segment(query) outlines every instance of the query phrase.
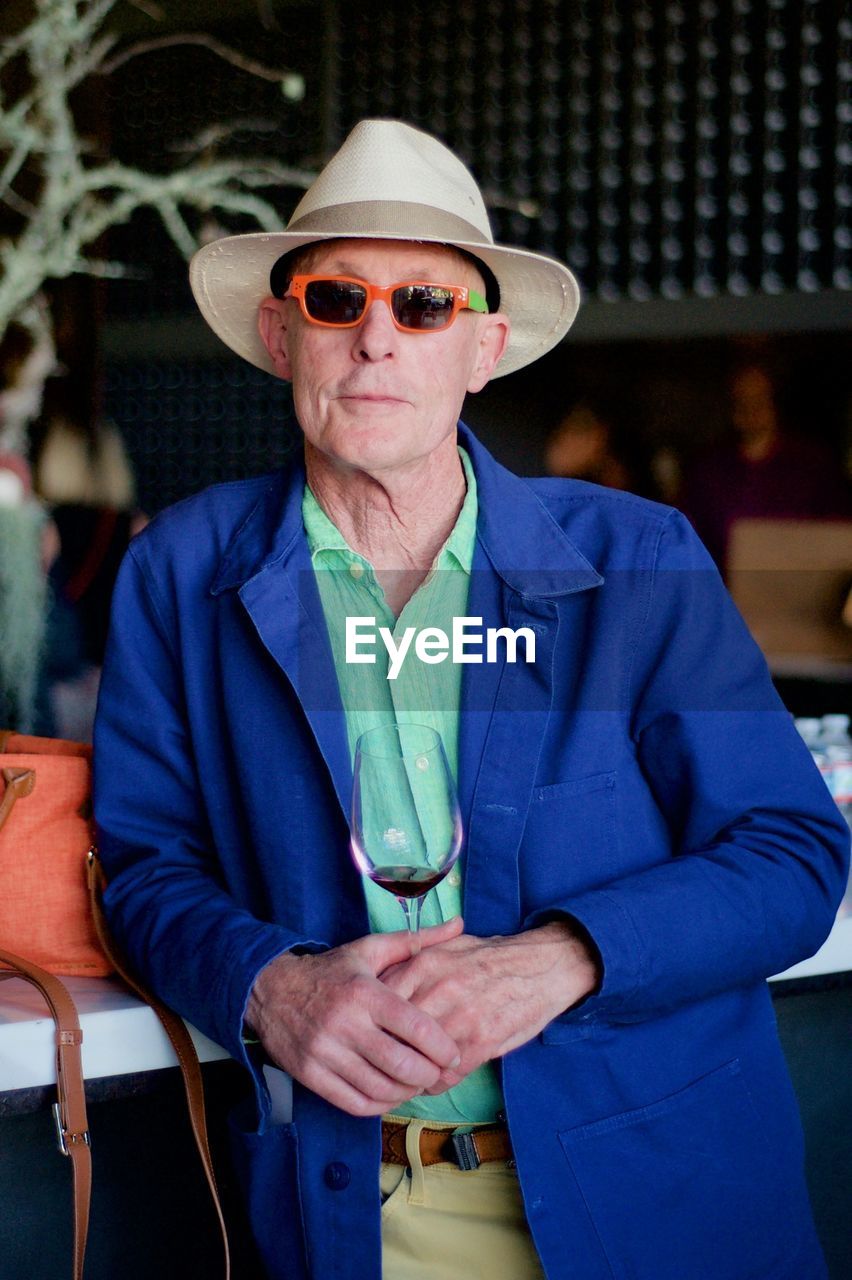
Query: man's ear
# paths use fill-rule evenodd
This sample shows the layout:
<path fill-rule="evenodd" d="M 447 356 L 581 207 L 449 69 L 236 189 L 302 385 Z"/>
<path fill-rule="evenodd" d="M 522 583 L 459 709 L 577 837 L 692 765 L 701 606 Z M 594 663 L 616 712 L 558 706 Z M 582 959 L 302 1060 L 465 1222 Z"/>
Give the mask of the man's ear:
<path fill-rule="evenodd" d="M 259 305 L 257 322 L 259 335 L 271 357 L 276 372 L 281 378 L 289 381 L 292 375 L 288 351 L 285 301 L 271 296 L 264 299 Z"/>
<path fill-rule="evenodd" d="M 478 392 L 487 384 L 504 353 L 509 339 L 511 325 L 508 316 L 498 312 L 483 317 L 477 349 L 477 359 L 467 386 L 468 392 Z"/>

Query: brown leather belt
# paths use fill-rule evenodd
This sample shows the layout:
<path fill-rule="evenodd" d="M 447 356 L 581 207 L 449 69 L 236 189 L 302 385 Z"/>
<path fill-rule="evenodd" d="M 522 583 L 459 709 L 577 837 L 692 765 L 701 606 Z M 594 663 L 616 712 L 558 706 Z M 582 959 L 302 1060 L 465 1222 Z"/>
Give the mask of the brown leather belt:
<path fill-rule="evenodd" d="M 428 1166 L 444 1162 L 450 1163 L 465 1171 L 475 1170 L 482 1162 L 497 1161 L 512 1161 L 513 1155 L 507 1128 L 501 1125 L 487 1128 L 476 1128 L 471 1132 L 461 1133 L 456 1130 L 423 1128 L 420 1134 L 419 1149 L 422 1165 Z M 410 1162 L 406 1153 L 406 1124 L 382 1120 L 382 1162 L 409 1167 Z"/>

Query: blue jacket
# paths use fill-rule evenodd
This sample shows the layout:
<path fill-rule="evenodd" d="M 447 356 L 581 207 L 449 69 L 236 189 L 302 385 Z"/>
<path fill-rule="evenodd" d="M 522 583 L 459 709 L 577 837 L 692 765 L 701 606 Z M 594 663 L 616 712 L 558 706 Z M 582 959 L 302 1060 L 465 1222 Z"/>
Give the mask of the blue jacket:
<path fill-rule="evenodd" d="M 466 832 L 464 917 L 472 935 L 510 934 L 565 912 L 586 926 L 604 959 L 603 989 L 501 1062 L 503 1089 L 529 1224 L 550 1280 L 815 1280 L 825 1274 L 807 1203 L 797 1109 L 780 1050 L 765 978 L 816 950 L 828 932 L 845 882 L 849 834 L 768 678 L 763 661 L 688 523 L 672 509 L 579 482 L 519 479 L 506 472 L 462 429 L 479 485 L 479 523 L 468 613 L 491 625 L 531 626 L 537 638 L 536 664 L 467 665 L 463 678 L 459 785 Z M 271 1125 L 265 1089 L 241 1042 L 242 1015 L 254 978 L 277 953 L 296 945 L 325 949 L 368 932 L 362 886 L 348 854 L 349 755 L 333 664 L 301 522 L 302 465 L 278 474 L 214 488 L 167 511 L 132 543 L 117 588 L 96 733 L 96 806 L 112 927 L 156 992 L 255 1073 L 256 1114 L 234 1120 L 235 1152 L 256 1234 L 272 1280 L 376 1280 L 380 1275 L 379 1122 L 350 1117 L 296 1085 L 293 1125 Z"/>

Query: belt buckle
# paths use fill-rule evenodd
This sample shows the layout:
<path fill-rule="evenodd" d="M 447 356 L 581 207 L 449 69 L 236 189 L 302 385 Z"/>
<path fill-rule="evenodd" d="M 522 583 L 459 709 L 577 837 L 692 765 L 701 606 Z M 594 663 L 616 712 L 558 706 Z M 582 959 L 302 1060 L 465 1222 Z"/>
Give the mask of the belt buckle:
<path fill-rule="evenodd" d="M 481 1163 L 476 1147 L 473 1133 L 463 1133 L 455 1132 L 451 1135 L 456 1161 L 459 1169 L 463 1171 L 474 1171 L 478 1169 Z"/>

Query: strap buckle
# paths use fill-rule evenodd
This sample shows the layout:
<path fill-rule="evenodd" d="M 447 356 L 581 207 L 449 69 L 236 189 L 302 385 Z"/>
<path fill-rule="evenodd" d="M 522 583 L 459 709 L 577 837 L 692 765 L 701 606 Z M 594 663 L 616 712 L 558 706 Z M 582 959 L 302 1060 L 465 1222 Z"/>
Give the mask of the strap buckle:
<path fill-rule="evenodd" d="M 57 1101 L 52 1108 L 58 1151 L 65 1156 L 70 1158 L 69 1141 L 73 1144 L 82 1143 L 87 1146 L 91 1147 L 90 1136 L 88 1130 L 81 1133 L 69 1133 L 63 1126 L 60 1106 Z"/>
<path fill-rule="evenodd" d="M 455 1132 L 451 1135 L 456 1161 L 460 1170 L 465 1171 L 474 1171 L 480 1167 L 481 1161 L 478 1154 L 473 1134 Z"/>

